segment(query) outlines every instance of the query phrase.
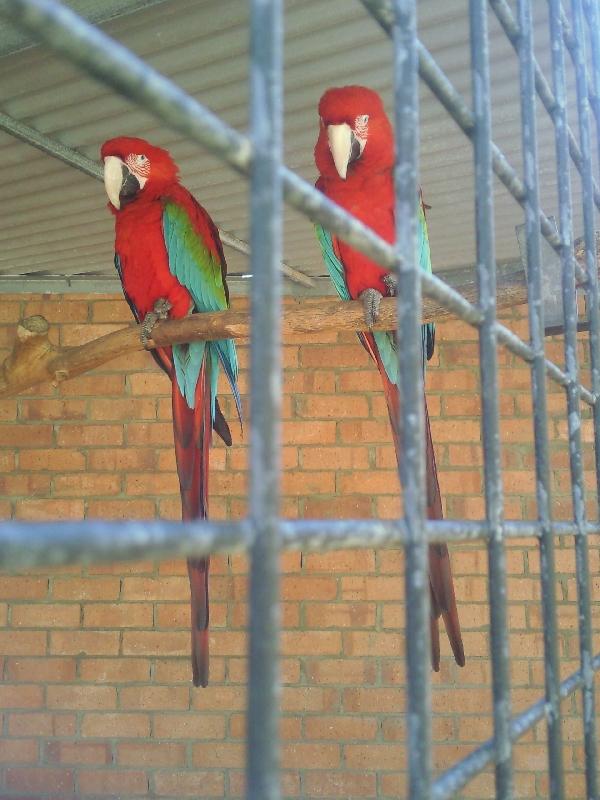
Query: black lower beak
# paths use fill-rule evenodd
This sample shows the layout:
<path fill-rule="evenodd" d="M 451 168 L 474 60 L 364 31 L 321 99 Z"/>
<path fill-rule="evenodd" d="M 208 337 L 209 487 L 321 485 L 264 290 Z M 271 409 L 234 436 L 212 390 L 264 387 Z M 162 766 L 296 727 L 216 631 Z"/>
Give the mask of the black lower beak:
<path fill-rule="evenodd" d="M 130 172 L 124 164 L 122 168 L 123 176 L 123 181 L 120 188 L 119 197 L 120 203 L 122 207 L 134 200 L 140 190 L 140 186 L 139 182 L 133 173 Z"/>
<path fill-rule="evenodd" d="M 361 155 L 361 150 L 360 143 L 358 139 L 352 130 L 351 135 L 351 148 L 348 163 L 349 165 L 359 159 Z"/>

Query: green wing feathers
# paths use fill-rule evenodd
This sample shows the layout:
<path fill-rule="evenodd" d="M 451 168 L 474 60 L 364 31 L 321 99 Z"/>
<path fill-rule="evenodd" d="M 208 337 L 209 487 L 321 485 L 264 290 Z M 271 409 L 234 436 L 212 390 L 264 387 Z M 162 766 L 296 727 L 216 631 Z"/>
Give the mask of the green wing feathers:
<path fill-rule="evenodd" d="M 163 213 L 163 231 L 169 262 L 169 269 L 174 276 L 189 291 L 194 303 L 194 310 L 200 312 L 214 312 L 226 310 L 229 306 L 222 264 L 199 234 L 186 208 L 174 202 L 166 202 Z M 237 386 L 238 370 L 237 356 L 234 341 L 227 339 L 215 341 L 198 341 L 185 345 L 174 345 L 173 350 L 175 367 L 178 385 L 189 406 L 193 408 L 197 381 L 204 359 L 208 358 L 207 366 L 209 370 L 211 389 L 211 413 L 214 422 L 219 365 L 223 367 L 235 399 L 238 414 L 241 420 L 241 401 Z"/>

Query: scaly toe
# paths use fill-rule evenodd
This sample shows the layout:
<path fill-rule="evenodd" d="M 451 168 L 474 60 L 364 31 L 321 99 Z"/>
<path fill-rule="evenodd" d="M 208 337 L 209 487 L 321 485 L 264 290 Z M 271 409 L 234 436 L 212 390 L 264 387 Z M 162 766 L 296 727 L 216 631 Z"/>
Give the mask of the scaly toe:
<path fill-rule="evenodd" d="M 387 286 L 389 296 L 396 296 L 397 292 L 397 288 L 398 282 L 396 275 L 392 273 L 387 273 L 382 279 L 383 283 Z"/>
<path fill-rule="evenodd" d="M 363 311 L 366 324 L 369 330 L 371 329 L 379 317 L 379 309 L 382 295 L 377 289 L 370 288 L 363 291 L 359 296 L 363 304 Z"/>
<path fill-rule="evenodd" d="M 157 315 L 157 319 L 164 320 L 168 318 L 169 311 L 172 309 L 172 305 L 168 299 L 164 298 L 159 298 L 154 305 L 154 311 Z"/>

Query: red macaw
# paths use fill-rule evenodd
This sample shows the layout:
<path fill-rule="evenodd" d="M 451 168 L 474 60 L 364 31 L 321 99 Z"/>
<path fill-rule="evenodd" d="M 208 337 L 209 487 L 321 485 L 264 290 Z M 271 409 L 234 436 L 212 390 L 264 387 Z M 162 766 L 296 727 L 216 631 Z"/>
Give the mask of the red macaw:
<path fill-rule="evenodd" d="M 394 140 L 392 128 L 377 92 L 361 86 L 347 86 L 326 90 L 319 103 L 320 130 L 315 149 L 315 160 L 320 175 L 316 184 L 323 193 L 355 216 L 391 244 L 395 239 L 393 171 L 394 163 Z M 382 296 L 395 294 L 396 278 L 366 256 L 317 226 L 317 233 L 326 265 L 339 295 L 344 299 L 362 299 L 367 327 L 371 329 L 377 318 Z M 443 617 L 456 662 L 463 667 L 465 660 L 448 550 L 446 544 L 436 544 L 429 547 L 432 661 L 433 669 L 439 671 L 440 651 L 438 619 Z M 401 457 L 399 415 L 398 366 L 394 333 L 370 331 L 359 334 L 359 339 L 379 368 L 389 412 L 398 464 Z M 430 519 L 442 519 L 441 497 L 425 396 L 427 513 Z M 419 237 L 418 254 L 422 269 L 432 272 L 423 200 L 419 198 Z M 423 363 L 432 356 L 434 345 L 434 325 L 423 325 Z"/>
<path fill-rule="evenodd" d="M 192 313 L 224 310 L 230 306 L 226 279 L 226 264 L 218 231 L 207 212 L 178 181 L 178 168 L 167 151 L 138 138 L 118 137 L 105 142 L 101 148 L 105 186 L 115 218 L 115 263 L 126 299 L 137 321 L 142 323 L 142 340 L 147 342 L 152 326 L 158 318 L 180 318 Z M 230 383 L 241 422 L 241 406 L 237 383 L 238 367 L 235 346 L 231 340 L 199 341 L 151 351 L 156 361 L 171 379 L 174 437 L 183 520 L 204 519 L 208 514 L 208 477 L 209 451 L 213 427 L 227 445 L 231 445 L 230 429 L 218 406 L 217 387 L 219 364 L 223 368 Z M 187 559 L 191 593 L 191 647 L 194 686 L 207 686 L 209 667 L 209 600 L 208 589 L 209 557 Z"/>

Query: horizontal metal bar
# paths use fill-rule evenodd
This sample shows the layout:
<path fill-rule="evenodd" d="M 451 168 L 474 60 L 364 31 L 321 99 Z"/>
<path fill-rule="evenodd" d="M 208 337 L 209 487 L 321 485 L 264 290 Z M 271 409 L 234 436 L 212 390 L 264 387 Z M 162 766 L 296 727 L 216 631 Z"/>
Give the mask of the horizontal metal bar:
<path fill-rule="evenodd" d="M 452 797 L 476 775 L 482 771 L 492 760 L 494 756 L 494 741 L 492 737 L 470 754 L 438 777 L 433 784 L 433 799 L 438 800 L 447 800 Z M 549 713 L 544 698 L 534 704 L 512 718 L 509 729 L 511 741 L 516 741 L 545 717 Z M 580 669 L 561 682 L 559 689 L 561 699 L 565 699 L 583 685 L 583 676 Z M 600 670 L 600 653 L 592 659 L 592 668 L 594 672 Z"/>
<path fill-rule="evenodd" d="M 519 39 L 520 33 L 518 24 L 509 5 L 506 0 L 488 0 L 511 45 L 518 53 Z M 556 103 L 553 92 L 536 59 L 534 59 L 535 89 L 548 114 L 552 116 Z M 571 128 L 567 124 L 567 131 L 571 158 L 582 177 L 584 168 L 581 152 Z M 594 180 L 593 187 L 595 204 L 600 210 L 600 191 Z"/>
<path fill-rule="evenodd" d="M 75 150 L 4 113 L 0 109 L 0 128 L 11 135 L 93 178 L 103 181 L 103 170 L 99 163 L 84 156 Z M 236 251 L 250 256 L 250 247 L 248 243 L 219 228 L 220 239 L 224 245 Z M 281 266 L 282 273 L 290 280 L 303 286 L 311 288 L 314 284 L 314 280 L 305 274 L 282 261 Z"/>
<path fill-rule="evenodd" d="M 252 523 L 247 519 L 239 521 L 217 522 L 213 521 L 177 522 L 153 520 L 104 521 L 100 520 L 30 522 L 13 520 L 0 522 L 0 570 L 18 571 L 41 566 L 52 568 L 66 565 L 174 557 L 200 556 L 215 553 L 241 552 L 249 548 L 253 535 Z M 318 551 L 396 547 L 406 543 L 405 521 L 366 519 L 351 520 L 283 519 L 279 521 L 281 533 L 281 548 L 287 550 Z M 426 536 L 429 542 L 485 541 L 490 537 L 486 521 L 446 520 L 425 521 Z M 539 521 L 506 520 L 502 526 L 505 538 L 539 538 L 542 532 Z M 573 522 L 552 522 L 551 533 L 557 536 L 576 536 L 579 530 Z M 587 522 L 585 532 L 589 535 L 600 535 L 600 522 Z"/>
<path fill-rule="evenodd" d="M 70 10 L 51 0 L 0 0 L 0 12 L 42 39 L 75 63 L 126 96 L 130 97 L 168 124 L 206 147 L 235 169 L 247 175 L 251 165 L 251 147 L 249 139 L 228 126 L 211 112 L 125 48 L 83 20 Z M 397 258 L 394 248 L 284 165 L 281 170 L 285 198 L 288 203 L 312 219 L 316 220 L 385 267 L 395 270 Z M 464 321 L 478 327 L 482 320 L 481 311 L 434 274 L 422 273 L 422 292 L 439 302 Z M 497 323 L 497 339 L 518 356 L 528 361 L 533 360 L 533 351 L 507 328 Z M 568 379 L 559 367 L 548 362 L 548 377 L 565 386 Z M 585 387 L 581 387 L 581 398 L 592 405 L 595 399 Z M 581 269 L 581 281 L 587 278 Z"/>

